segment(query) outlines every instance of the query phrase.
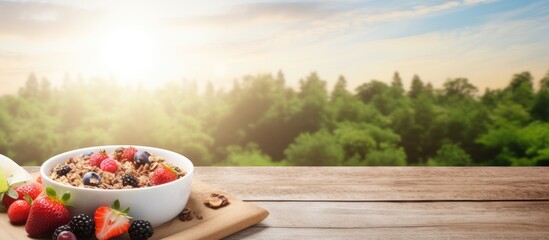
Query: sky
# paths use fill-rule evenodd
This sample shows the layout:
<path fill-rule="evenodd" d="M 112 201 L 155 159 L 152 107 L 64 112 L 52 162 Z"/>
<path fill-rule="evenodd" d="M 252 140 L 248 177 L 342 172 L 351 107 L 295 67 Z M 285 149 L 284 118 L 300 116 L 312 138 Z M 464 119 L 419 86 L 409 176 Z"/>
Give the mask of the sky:
<path fill-rule="evenodd" d="M 89 78 L 96 76 L 115 79 L 127 85 L 142 82 L 152 87 L 166 81 L 194 80 L 200 83 L 212 82 L 217 86 L 228 88 L 234 80 L 249 74 L 276 73 L 281 69 L 289 86 L 298 86 L 300 80 L 315 70 L 332 87 L 339 75 L 345 76 L 350 90 L 367 81 L 374 79 L 390 83 L 394 71 L 399 71 L 405 85 L 409 85 L 414 74 L 438 88 L 449 78 L 465 77 L 480 89 L 506 87 L 514 73 L 530 71 L 537 82 L 549 69 L 549 1 L 509 0 L 491 0 L 361 1 L 258 1 L 236 0 L 194 1 L 161 0 L 151 1 L 95 1 L 73 0 L 41 1 L 0 1 L 0 94 L 14 94 L 32 72 L 41 78 L 46 77 L 57 86 L 66 76 L 74 79 L 78 77 Z"/>

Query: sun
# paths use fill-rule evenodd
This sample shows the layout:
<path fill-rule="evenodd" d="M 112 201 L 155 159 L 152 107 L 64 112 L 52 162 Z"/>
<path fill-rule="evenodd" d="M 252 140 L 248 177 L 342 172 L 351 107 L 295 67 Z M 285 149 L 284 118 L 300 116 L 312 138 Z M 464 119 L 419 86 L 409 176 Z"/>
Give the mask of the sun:
<path fill-rule="evenodd" d="M 152 67 L 153 60 L 153 56 L 155 52 L 155 44 L 150 34 L 138 28 L 124 28 L 113 32 L 106 37 L 102 46 L 102 60 L 105 67 L 109 72 L 115 74 L 117 78 L 129 79 L 138 77 L 143 74 Z"/>

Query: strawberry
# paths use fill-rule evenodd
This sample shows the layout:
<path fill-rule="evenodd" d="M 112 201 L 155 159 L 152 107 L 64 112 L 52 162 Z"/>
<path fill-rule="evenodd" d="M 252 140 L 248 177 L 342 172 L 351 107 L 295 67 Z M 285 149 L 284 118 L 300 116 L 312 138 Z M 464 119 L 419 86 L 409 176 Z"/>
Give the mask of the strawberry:
<path fill-rule="evenodd" d="M 68 192 L 64 193 L 60 199 L 57 198 L 57 194 L 53 188 L 47 186 L 46 191 L 46 195 L 39 196 L 33 203 L 30 210 L 25 229 L 29 236 L 35 236 L 52 233 L 57 227 L 67 224 L 70 219 L 70 214 L 65 204 L 70 198 L 70 193 Z"/>
<path fill-rule="evenodd" d="M 88 165 L 93 166 L 99 167 L 102 161 L 108 158 L 109 158 L 105 150 L 103 150 L 96 153 L 94 153 L 90 156 L 88 161 Z"/>
<path fill-rule="evenodd" d="M 26 200 L 17 200 L 12 204 L 10 206 L 7 211 L 8 217 L 11 222 L 16 224 L 20 224 L 25 223 L 28 217 L 31 205 L 32 199 L 27 195 L 25 195 Z"/>
<path fill-rule="evenodd" d="M 11 204 L 17 200 L 24 200 L 25 193 L 26 194 L 28 194 L 32 200 L 36 199 L 41 193 L 43 189 L 41 184 L 34 182 L 33 182 L 17 187 L 14 189 L 17 193 L 17 197 L 13 198 L 6 194 L 3 197 L 2 201 L 4 205 L 7 209 L 9 208 Z"/>
<path fill-rule="evenodd" d="M 123 210 L 120 210 L 120 204 L 119 200 L 115 200 L 112 207 L 105 206 L 101 206 L 96 210 L 94 216 L 95 224 L 95 234 L 98 240 L 109 239 L 121 235 L 127 232 L 130 226 L 130 219 L 132 218 L 127 215 L 130 210 L 129 207 Z"/>
<path fill-rule="evenodd" d="M 177 173 L 170 167 L 166 165 L 162 164 L 160 164 L 158 168 L 156 168 L 154 172 L 153 172 L 150 180 L 152 185 L 158 185 L 166 183 L 173 181 L 177 179 Z"/>
<path fill-rule="evenodd" d="M 138 150 L 135 148 L 130 146 L 130 147 L 125 148 L 122 155 L 119 160 L 122 161 L 125 159 L 128 161 L 132 161 L 134 160 L 134 156 L 135 154 Z"/>
<path fill-rule="evenodd" d="M 109 172 L 114 173 L 118 170 L 118 166 L 117 161 L 111 158 L 107 158 L 101 162 L 100 167 L 101 170 Z"/>

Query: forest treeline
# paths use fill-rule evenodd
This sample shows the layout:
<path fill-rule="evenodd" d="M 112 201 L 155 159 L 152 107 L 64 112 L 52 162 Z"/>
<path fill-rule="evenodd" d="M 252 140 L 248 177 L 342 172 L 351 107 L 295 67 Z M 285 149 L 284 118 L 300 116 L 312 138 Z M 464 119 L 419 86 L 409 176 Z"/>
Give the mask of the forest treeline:
<path fill-rule="evenodd" d="M 172 150 L 186 155 L 197 165 L 441 165 L 549 165 L 549 71 L 539 82 L 539 87 L 533 88 L 535 80 L 528 71 L 510 76 L 509 84 L 504 89 L 487 89 L 481 92 L 465 78 L 448 79 L 439 90 L 414 75 L 410 87 L 404 87 L 397 71 L 390 84 L 375 80 L 366 82 L 350 91 L 344 77 L 340 77 L 334 86 L 327 86 L 327 82 L 314 73 L 301 80 L 298 89 L 287 87 L 283 73 L 273 74 L 262 74 L 235 80 L 230 90 L 219 90 L 209 83 L 204 91 L 200 91 L 195 81 L 170 82 L 152 90 L 141 86 L 129 87 L 108 79 L 97 78 L 72 80 L 67 77 L 60 86 L 53 87 L 49 81 L 31 74 L 18 94 L 0 96 L 0 153 L 26 165 L 38 165 L 53 155 L 72 149 L 90 146 L 112 144 L 155 146 Z"/>

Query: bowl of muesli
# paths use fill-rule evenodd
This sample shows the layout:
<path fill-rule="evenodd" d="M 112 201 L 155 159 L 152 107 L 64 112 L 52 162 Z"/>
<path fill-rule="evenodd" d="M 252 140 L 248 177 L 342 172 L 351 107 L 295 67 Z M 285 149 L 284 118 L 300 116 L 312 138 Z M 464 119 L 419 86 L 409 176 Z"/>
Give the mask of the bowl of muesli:
<path fill-rule="evenodd" d="M 92 216 L 97 207 L 110 204 L 118 199 L 122 207 L 130 207 L 130 216 L 135 218 L 148 220 L 154 227 L 175 218 L 184 209 L 190 194 L 194 167 L 191 161 L 183 155 L 164 149 L 142 146 L 131 146 L 109 145 L 84 148 L 70 151 L 54 156 L 43 163 L 40 169 L 40 173 L 44 187 L 51 187 L 59 193 L 70 192 L 71 197 L 67 205 L 74 206 L 70 210 L 73 215 L 84 213 Z"/>

